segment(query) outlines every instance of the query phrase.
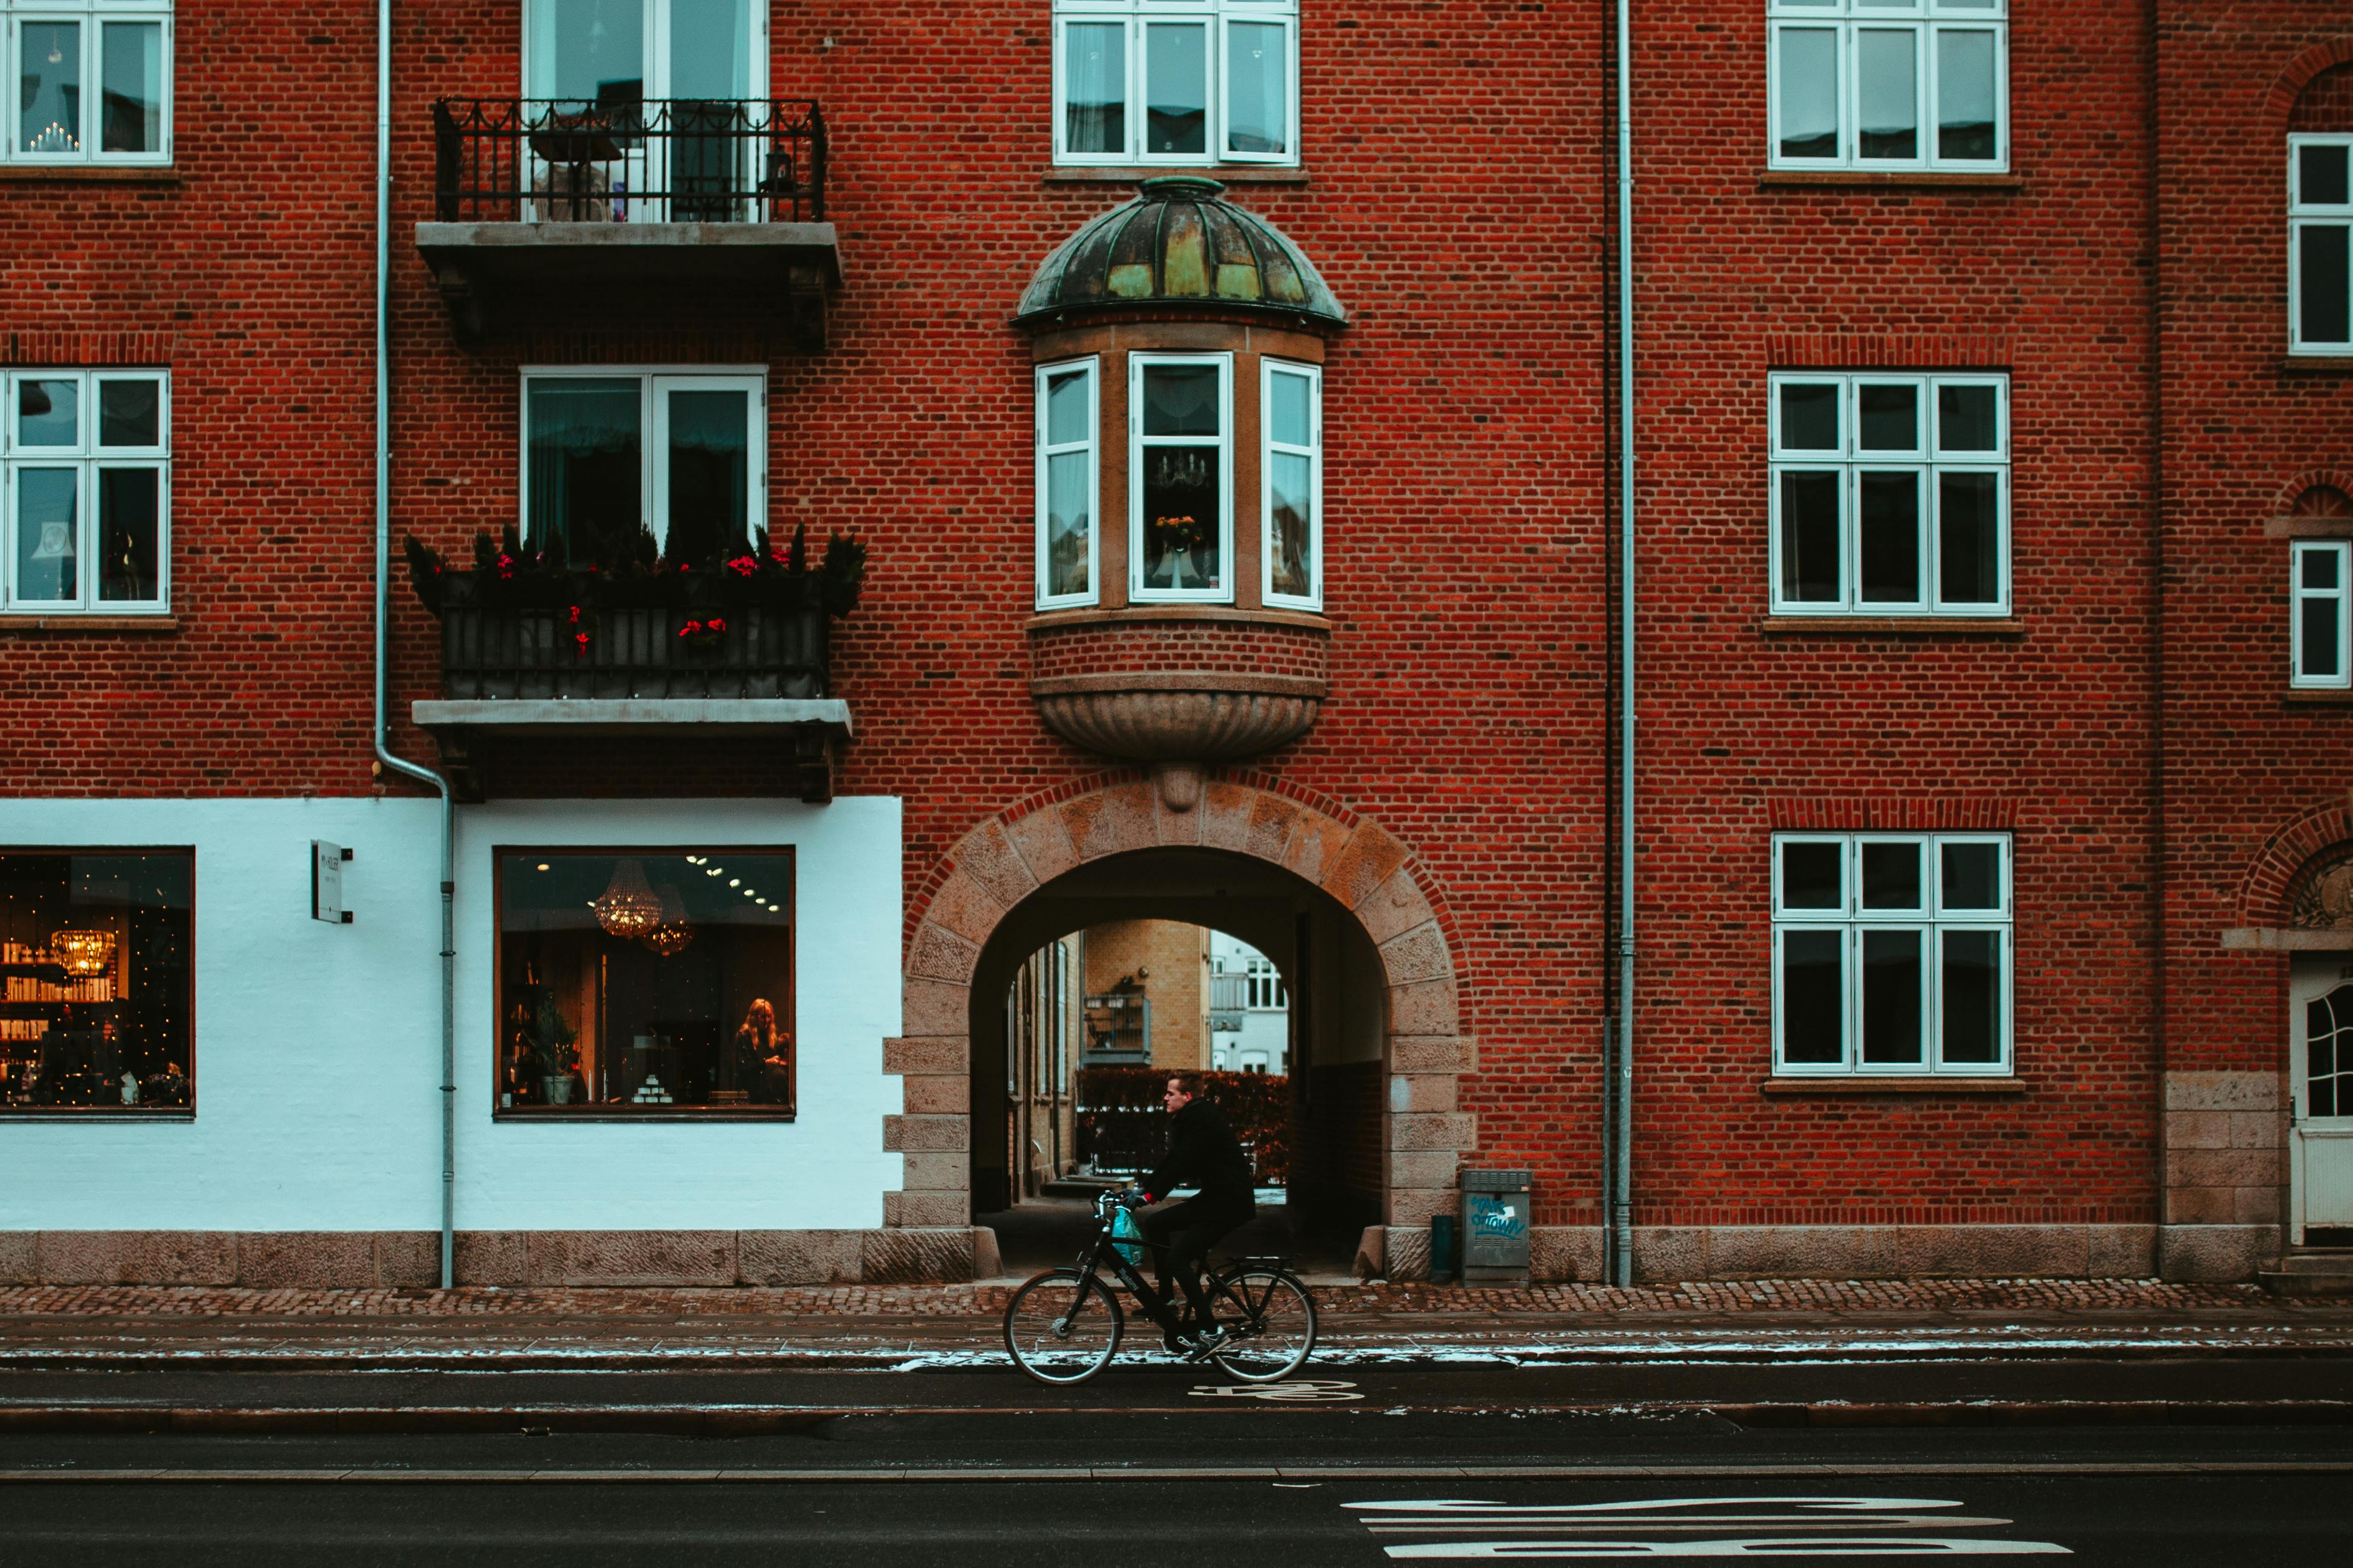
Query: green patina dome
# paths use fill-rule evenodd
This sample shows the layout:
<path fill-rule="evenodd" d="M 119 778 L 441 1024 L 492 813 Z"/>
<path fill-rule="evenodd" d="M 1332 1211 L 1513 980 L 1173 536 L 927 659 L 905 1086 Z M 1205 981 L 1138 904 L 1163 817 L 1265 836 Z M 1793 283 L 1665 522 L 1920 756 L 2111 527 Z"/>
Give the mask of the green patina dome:
<path fill-rule="evenodd" d="M 1066 312 L 1180 305 L 1261 312 L 1326 331 L 1346 323 L 1346 312 L 1301 251 L 1267 221 L 1222 199 L 1223 185 L 1207 177 L 1175 175 L 1144 180 L 1134 201 L 1087 223 L 1042 262 L 1025 291 L 1015 320 L 1035 327 Z"/>

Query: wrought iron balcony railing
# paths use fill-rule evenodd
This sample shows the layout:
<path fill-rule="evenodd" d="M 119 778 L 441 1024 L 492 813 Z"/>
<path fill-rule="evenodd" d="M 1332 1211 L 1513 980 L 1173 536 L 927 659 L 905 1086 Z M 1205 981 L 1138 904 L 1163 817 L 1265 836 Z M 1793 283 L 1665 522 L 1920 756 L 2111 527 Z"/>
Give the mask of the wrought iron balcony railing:
<path fill-rule="evenodd" d="M 452 700 L 820 699 L 828 695 L 828 617 L 821 605 L 733 607 L 702 611 L 651 607 L 617 607 L 576 615 L 568 608 L 480 608 L 452 604 L 440 612 L 444 695 Z"/>
<path fill-rule="evenodd" d="M 437 216 L 440 222 L 737 223 L 821 222 L 824 216 L 826 135 L 819 106 L 812 100 L 660 100 L 599 103 L 574 100 L 442 100 L 436 102 Z"/>

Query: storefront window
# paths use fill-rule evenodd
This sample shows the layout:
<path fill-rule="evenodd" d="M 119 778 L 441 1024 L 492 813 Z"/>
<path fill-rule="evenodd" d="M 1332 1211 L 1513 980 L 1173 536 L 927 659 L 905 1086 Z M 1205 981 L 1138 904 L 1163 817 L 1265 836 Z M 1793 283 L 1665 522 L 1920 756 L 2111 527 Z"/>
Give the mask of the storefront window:
<path fill-rule="evenodd" d="M 793 860 L 789 850 L 504 850 L 499 856 L 499 1023 L 496 1104 L 503 1116 L 790 1118 L 795 1109 L 796 1060 L 792 956 Z"/>
<path fill-rule="evenodd" d="M 5 976 L 5 1000 L 0 1000 L 0 1109 L 17 1113 L 187 1111 L 194 1106 L 191 1012 L 193 854 L 188 851 L 69 851 L 33 849 L 0 851 L 0 976 Z"/>

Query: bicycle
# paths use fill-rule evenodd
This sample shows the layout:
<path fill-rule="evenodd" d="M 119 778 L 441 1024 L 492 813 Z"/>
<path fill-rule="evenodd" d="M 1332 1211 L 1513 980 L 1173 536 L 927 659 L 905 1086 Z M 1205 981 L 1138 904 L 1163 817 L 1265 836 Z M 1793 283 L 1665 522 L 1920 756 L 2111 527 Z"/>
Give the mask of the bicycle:
<path fill-rule="evenodd" d="M 1035 1381 L 1056 1385 L 1076 1384 L 1095 1375 L 1113 1360 L 1124 1331 L 1125 1314 L 1098 1272 L 1107 1264 L 1113 1279 L 1172 1341 L 1179 1331 L 1174 1300 L 1165 1305 L 1136 1267 L 1145 1248 L 1162 1246 L 1138 1236 L 1113 1237 L 1117 1215 L 1136 1205 L 1130 1193 L 1104 1192 L 1094 1202 L 1097 1228 L 1074 1266 L 1045 1271 L 1025 1282 L 1008 1303 L 1004 1321 L 1004 1342 L 1017 1366 Z M 1312 1295 L 1281 1257 L 1247 1257 L 1229 1260 L 1208 1276 L 1205 1288 L 1213 1323 L 1226 1332 L 1207 1353 L 1226 1374 L 1240 1382 L 1271 1383 L 1287 1376 L 1306 1362 L 1316 1342 L 1317 1323 Z"/>

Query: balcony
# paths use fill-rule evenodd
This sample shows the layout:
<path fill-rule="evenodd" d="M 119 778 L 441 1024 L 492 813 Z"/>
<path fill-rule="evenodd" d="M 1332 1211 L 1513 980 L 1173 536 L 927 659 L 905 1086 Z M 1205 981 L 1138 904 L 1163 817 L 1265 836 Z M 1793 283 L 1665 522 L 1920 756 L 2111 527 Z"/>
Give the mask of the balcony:
<path fill-rule="evenodd" d="M 600 321 L 681 303 L 723 304 L 733 321 L 747 311 L 779 310 L 789 341 L 807 353 L 824 349 L 828 290 L 841 281 L 836 231 L 824 218 L 827 139 L 820 108 L 811 100 L 650 100 L 602 103 L 553 100 L 441 100 L 435 104 L 436 218 L 417 225 L 417 240 L 464 341 L 590 312 Z"/>

